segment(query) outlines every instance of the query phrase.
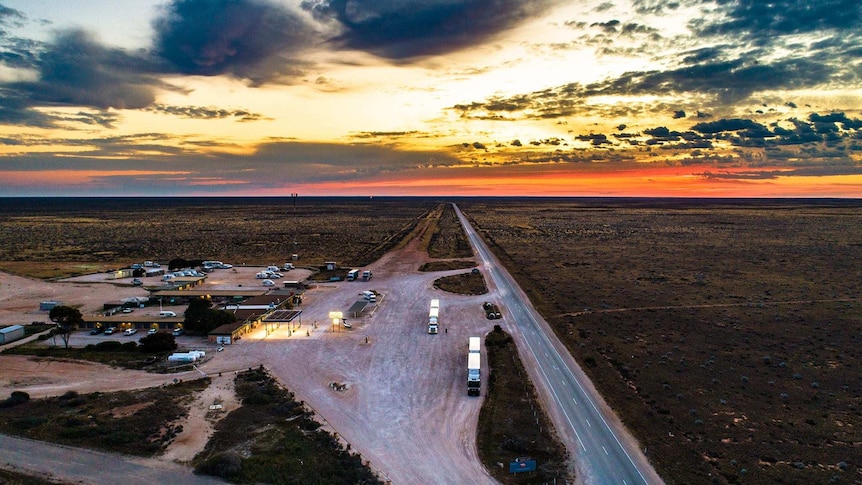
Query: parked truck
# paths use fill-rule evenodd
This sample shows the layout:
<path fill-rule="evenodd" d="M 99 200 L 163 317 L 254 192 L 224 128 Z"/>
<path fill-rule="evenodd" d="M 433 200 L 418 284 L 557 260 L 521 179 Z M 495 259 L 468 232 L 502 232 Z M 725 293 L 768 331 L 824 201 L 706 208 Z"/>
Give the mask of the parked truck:
<path fill-rule="evenodd" d="M 354 281 L 358 279 L 359 271 L 358 269 L 351 269 L 347 274 L 347 278 L 346 276 L 347 281 Z"/>
<path fill-rule="evenodd" d="M 439 299 L 432 299 L 431 302 L 429 311 L 428 328 L 427 332 L 430 334 L 438 334 L 439 322 Z"/>
<path fill-rule="evenodd" d="M 362 277 L 364 281 L 369 281 L 373 276 L 372 272 L 369 270 L 364 270 L 362 274 Z"/>
<path fill-rule="evenodd" d="M 467 371 L 467 392 L 468 396 L 479 396 L 481 387 L 481 362 L 480 341 L 480 337 L 470 337 L 469 341 Z"/>

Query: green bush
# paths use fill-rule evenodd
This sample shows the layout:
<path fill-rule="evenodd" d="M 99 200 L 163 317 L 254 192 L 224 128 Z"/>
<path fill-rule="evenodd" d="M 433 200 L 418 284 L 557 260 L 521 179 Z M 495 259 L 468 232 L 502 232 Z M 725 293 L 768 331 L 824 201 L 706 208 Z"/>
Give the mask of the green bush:
<path fill-rule="evenodd" d="M 235 453 L 229 452 L 225 452 L 214 456 L 205 461 L 195 469 L 195 473 L 217 476 L 226 479 L 231 479 L 239 476 L 242 469 L 242 458 Z"/>
<path fill-rule="evenodd" d="M 266 405 L 270 404 L 274 401 L 271 396 L 262 392 L 255 392 L 246 398 L 242 401 L 243 405 Z"/>
<path fill-rule="evenodd" d="M 17 428 L 24 429 L 29 429 L 37 427 L 41 425 L 47 421 L 47 418 L 39 416 L 27 416 L 15 420 L 14 424 Z"/>
<path fill-rule="evenodd" d="M 30 396 L 26 392 L 20 391 L 13 391 L 10 396 L 10 397 L 0 403 L 0 408 L 10 408 L 27 402 L 30 400 Z"/>
<path fill-rule="evenodd" d="M 117 352 L 123 350 L 123 344 L 118 341 L 104 341 L 95 345 L 94 348 L 95 351 L 104 352 Z"/>

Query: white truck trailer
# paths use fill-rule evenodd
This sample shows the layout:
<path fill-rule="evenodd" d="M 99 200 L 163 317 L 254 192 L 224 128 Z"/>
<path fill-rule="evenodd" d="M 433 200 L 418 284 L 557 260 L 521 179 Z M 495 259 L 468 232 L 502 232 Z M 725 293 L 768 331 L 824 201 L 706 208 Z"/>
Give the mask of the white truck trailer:
<path fill-rule="evenodd" d="M 439 325 L 439 309 L 437 308 L 431 307 L 429 311 L 428 326 L 428 330 L 427 330 L 429 334 L 437 334 Z"/>
<path fill-rule="evenodd" d="M 467 376 L 467 396 L 480 396 L 481 380 L 481 354 L 478 352 L 469 352 L 467 366 L 468 371 Z"/>

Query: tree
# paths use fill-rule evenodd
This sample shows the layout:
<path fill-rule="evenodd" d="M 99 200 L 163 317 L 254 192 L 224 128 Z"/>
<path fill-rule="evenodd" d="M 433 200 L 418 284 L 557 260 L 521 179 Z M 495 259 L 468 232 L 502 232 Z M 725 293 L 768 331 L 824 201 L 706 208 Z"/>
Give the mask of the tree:
<path fill-rule="evenodd" d="M 212 309 L 211 304 L 208 300 L 202 298 L 191 301 L 185 313 L 184 327 L 188 332 L 207 333 L 222 325 L 232 323 L 236 321 L 236 317 L 232 312 L 221 310 Z"/>
<path fill-rule="evenodd" d="M 139 351 L 146 353 L 154 353 L 172 351 L 177 348 L 177 344 L 175 338 L 172 334 L 161 332 L 145 336 L 139 340 L 140 344 Z"/>
<path fill-rule="evenodd" d="M 62 337 L 66 350 L 69 348 L 69 341 L 72 331 L 83 324 L 83 318 L 79 310 L 75 308 L 67 306 L 56 306 L 50 310 L 49 319 L 57 324 L 57 327 L 54 332 Z"/>
<path fill-rule="evenodd" d="M 189 305 L 185 313 L 184 325 L 183 328 L 190 332 L 203 332 L 206 326 L 207 315 L 211 305 L 209 300 L 202 298 L 198 298 L 190 301 Z"/>

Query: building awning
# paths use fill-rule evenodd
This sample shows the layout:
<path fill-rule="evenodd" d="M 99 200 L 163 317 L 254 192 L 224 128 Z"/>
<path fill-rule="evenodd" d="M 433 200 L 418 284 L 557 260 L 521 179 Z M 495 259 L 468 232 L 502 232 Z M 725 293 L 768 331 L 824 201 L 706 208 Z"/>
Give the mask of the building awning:
<path fill-rule="evenodd" d="M 363 300 L 358 300 L 348 309 L 346 313 L 350 316 L 354 318 L 358 317 L 367 305 L 369 301 Z"/>

